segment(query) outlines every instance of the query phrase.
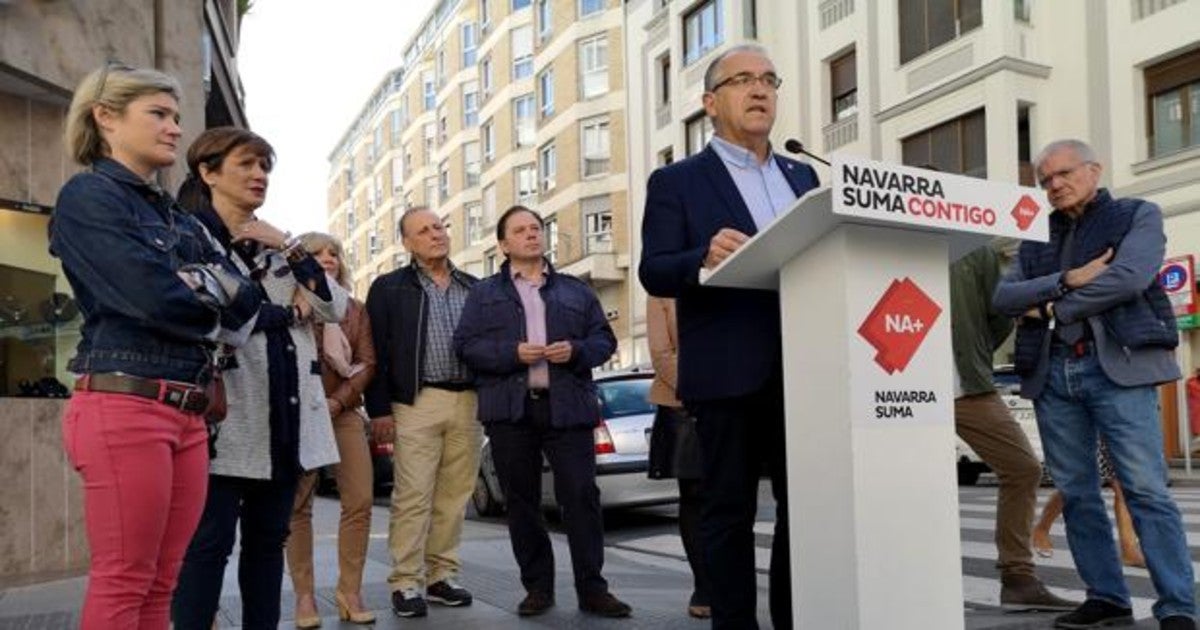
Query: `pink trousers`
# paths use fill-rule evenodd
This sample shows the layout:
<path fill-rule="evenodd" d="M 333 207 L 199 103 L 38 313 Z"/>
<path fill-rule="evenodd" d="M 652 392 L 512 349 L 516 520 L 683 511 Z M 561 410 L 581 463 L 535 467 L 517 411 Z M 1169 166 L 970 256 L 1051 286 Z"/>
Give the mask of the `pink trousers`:
<path fill-rule="evenodd" d="M 67 455 L 83 479 L 87 537 L 92 557 L 81 625 L 84 630 L 167 630 L 171 598 L 183 557 L 203 510 L 207 487 L 208 452 L 206 427 L 200 416 L 183 412 L 152 400 L 121 394 L 75 391 L 63 418 L 63 439 Z"/>

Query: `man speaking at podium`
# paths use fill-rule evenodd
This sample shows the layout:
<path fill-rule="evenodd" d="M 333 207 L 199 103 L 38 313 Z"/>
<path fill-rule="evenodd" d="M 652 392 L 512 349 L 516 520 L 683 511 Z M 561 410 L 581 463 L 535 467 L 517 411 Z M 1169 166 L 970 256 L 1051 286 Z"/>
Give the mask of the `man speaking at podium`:
<path fill-rule="evenodd" d="M 762 462 L 767 462 L 777 509 L 770 567 L 770 610 L 774 628 L 792 628 L 790 596 L 780 315 L 777 292 L 708 287 L 699 285 L 700 269 L 713 269 L 819 182 L 812 167 L 774 154 L 769 137 L 775 119 L 777 90 L 781 82 L 764 47 L 749 44 L 731 47 L 714 59 L 705 72 L 703 103 L 716 135 L 701 153 L 655 171 L 649 179 L 642 231 L 643 247 L 639 278 L 650 295 L 677 298 L 679 397 L 696 416 L 703 457 L 705 499 L 701 528 L 705 557 L 711 577 L 713 628 L 757 629 L 753 525 L 757 509 L 757 490 Z"/>

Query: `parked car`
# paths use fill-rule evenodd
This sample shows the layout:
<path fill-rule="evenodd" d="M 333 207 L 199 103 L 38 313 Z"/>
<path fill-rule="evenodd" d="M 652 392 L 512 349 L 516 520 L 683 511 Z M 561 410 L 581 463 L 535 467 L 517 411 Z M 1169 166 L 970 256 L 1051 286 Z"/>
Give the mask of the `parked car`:
<path fill-rule="evenodd" d="M 1038 432 L 1036 416 L 1032 401 L 1019 397 L 1020 381 L 1010 364 L 994 367 L 993 382 L 1002 400 L 1029 440 L 1039 461 L 1044 462 L 1044 458 L 1040 436 Z M 990 470 L 986 463 L 960 438 L 956 436 L 956 452 L 958 481 L 960 485 L 975 485 L 981 474 Z"/>
<path fill-rule="evenodd" d="M 366 433 L 372 461 L 373 475 L 373 492 L 375 496 L 384 496 L 390 494 L 393 483 L 393 446 L 391 442 L 379 443 L 375 441 L 369 429 L 369 424 L 364 420 L 364 429 Z M 337 494 L 336 473 L 336 463 L 322 468 L 318 470 L 317 494 L 324 496 Z"/>
<path fill-rule="evenodd" d="M 620 372 L 598 373 L 595 379 L 602 414 L 594 431 L 597 466 L 597 481 L 602 509 L 678 503 L 678 484 L 674 479 L 654 480 L 647 477 L 650 434 L 656 407 L 646 398 L 653 378 L 652 372 L 641 370 L 630 370 Z M 482 449 L 480 471 L 472 501 L 478 514 L 488 516 L 503 514 L 504 499 L 496 473 L 489 443 L 485 438 Z M 555 507 L 553 479 L 548 463 L 543 457 L 542 505 L 550 509 Z"/>

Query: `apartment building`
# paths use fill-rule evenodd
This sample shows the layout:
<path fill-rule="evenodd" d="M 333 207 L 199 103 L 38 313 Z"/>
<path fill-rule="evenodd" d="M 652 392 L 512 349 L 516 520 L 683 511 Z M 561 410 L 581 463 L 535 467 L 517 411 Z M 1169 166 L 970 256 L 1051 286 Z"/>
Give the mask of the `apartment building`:
<path fill-rule="evenodd" d="M 236 0 L 159 0 L 152 2 L 101 0 L 68 3 L 27 0 L 0 0 L 0 424 L 5 430 L 0 445 L 0 465 L 12 474 L 0 490 L 0 505 L 6 506 L 4 526 L 0 531 L 0 584 L 24 583 L 85 569 L 89 560 L 82 519 L 80 480 L 63 456 L 60 433 L 63 399 L 30 398 L 29 384 L 50 377 L 69 385 L 73 379 L 65 367 L 78 342 L 81 319 L 58 260 L 49 256 L 47 229 L 59 188 L 80 168 L 69 159 L 63 144 L 64 120 L 74 88 L 86 74 L 110 60 L 162 69 L 179 79 L 182 89 L 183 148 L 208 126 L 231 124 L 245 126 L 243 93 L 235 61 L 240 20 Z M 182 161 L 159 177 L 163 186 L 174 191 L 186 171 Z"/>
<path fill-rule="evenodd" d="M 627 193 L 623 13 L 620 0 L 441 0 L 403 51 L 403 63 L 383 80 L 330 156 L 329 230 L 346 241 L 357 295 L 364 296 L 374 277 L 408 261 L 399 238 L 398 220 L 405 208 L 418 204 L 432 207 L 450 225 L 452 260 L 460 267 L 481 277 L 497 271 L 504 257 L 496 248 L 495 221 L 511 204 L 523 204 L 539 212 L 547 221 L 548 256 L 560 272 L 576 275 L 593 285 L 621 344 L 613 365 L 628 365 L 634 360 L 630 335 L 630 225 Z"/>
<path fill-rule="evenodd" d="M 703 71 L 716 54 L 734 44 L 755 40 L 770 49 L 783 81 L 773 142 L 779 148 L 788 137 L 801 140 L 811 152 L 828 155 L 839 152 L 911 165 L 933 164 L 946 171 L 1029 185 L 1034 183 L 1031 159 L 1046 142 L 1065 137 L 1083 138 L 1095 146 L 1105 167 L 1103 183 L 1117 195 L 1147 198 L 1163 207 L 1169 239 L 1168 256 L 1200 252 L 1200 31 L 1200 0 L 996 0 L 825 0 L 802 3 L 780 0 L 631 0 L 625 6 L 629 148 L 629 191 L 632 225 L 640 225 L 646 180 L 655 167 L 701 150 L 713 131 L 701 107 Z M 644 293 L 632 285 L 634 360 L 645 358 Z M 1187 373 L 1200 363 L 1189 333 L 1181 355 Z M 640 252 L 635 238 L 630 249 L 635 265 Z M 828 168 L 814 164 L 822 178 L 828 178 Z"/>

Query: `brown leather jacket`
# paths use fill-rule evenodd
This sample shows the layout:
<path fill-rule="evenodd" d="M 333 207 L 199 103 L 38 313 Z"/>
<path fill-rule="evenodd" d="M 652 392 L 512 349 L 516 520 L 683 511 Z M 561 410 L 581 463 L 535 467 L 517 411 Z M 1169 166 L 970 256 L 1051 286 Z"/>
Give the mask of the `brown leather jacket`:
<path fill-rule="evenodd" d="M 314 324 L 316 344 L 320 354 L 321 368 L 321 378 L 327 397 L 340 403 L 343 411 L 353 410 L 363 406 L 363 392 L 371 380 L 375 372 L 376 359 L 367 311 L 361 301 L 351 298 L 348 303 L 346 317 L 339 323 L 351 346 L 352 363 L 362 363 L 366 368 L 348 379 L 341 377 L 329 363 L 324 352 L 324 324 Z"/>

